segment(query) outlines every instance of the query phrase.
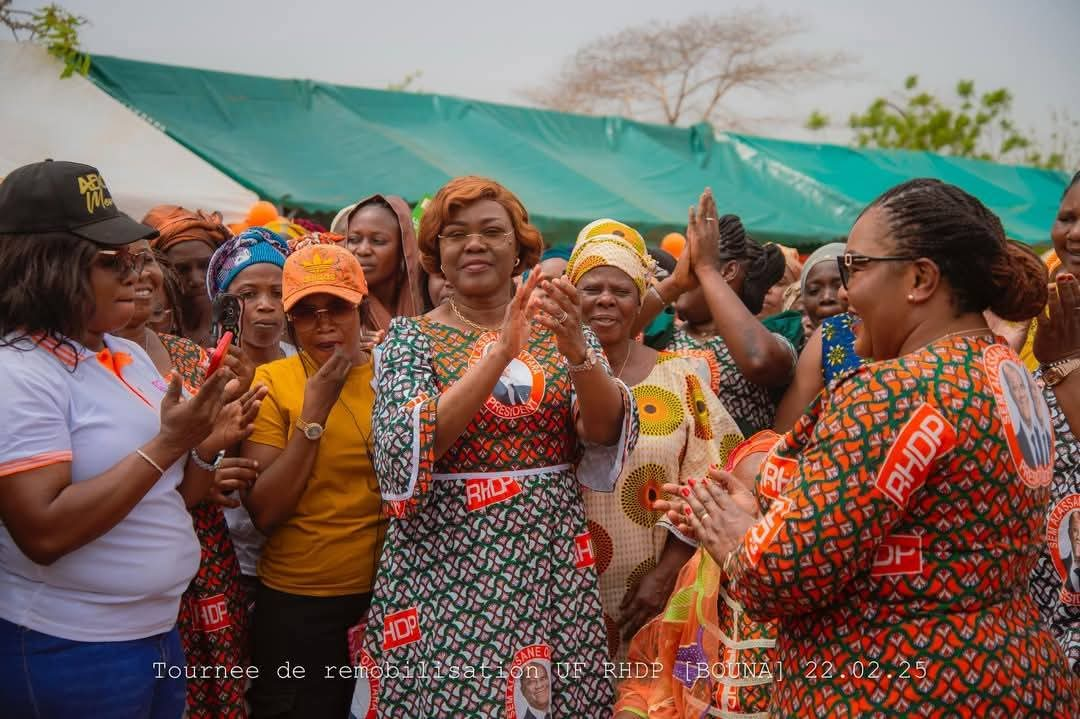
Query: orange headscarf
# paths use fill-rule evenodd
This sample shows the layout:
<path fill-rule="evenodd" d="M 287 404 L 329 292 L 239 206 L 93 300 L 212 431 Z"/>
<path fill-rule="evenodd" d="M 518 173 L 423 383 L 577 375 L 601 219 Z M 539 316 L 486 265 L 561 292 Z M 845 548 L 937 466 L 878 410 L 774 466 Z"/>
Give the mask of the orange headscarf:
<path fill-rule="evenodd" d="M 207 213 L 201 210 L 191 211 L 179 206 L 171 205 L 160 205 L 151 209 L 144 217 L 142 222 L 159 230 L 159 236 L 150 243 L 153 248 L 165 253 L 172 247 L 182 242 L 191 241 L 203 242 L 214 250 L 231 237 L 231 233 L 222 223 L 222 215 L 217 212 Z"/>

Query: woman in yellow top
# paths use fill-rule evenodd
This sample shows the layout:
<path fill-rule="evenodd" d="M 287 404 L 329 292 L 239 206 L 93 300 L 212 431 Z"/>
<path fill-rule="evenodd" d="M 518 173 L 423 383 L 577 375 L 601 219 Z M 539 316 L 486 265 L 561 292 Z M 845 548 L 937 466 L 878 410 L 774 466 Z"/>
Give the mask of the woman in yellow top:
<path fill-rule="evenodd" d="M 262 471 L 244 501 L 257 528 L 269 537 L 259 562 L 253 633 L 254 664 L 260 669 L 250 694 L 254 715 L 261 717 L 347 717 L 353 683 L 333 672 L 334 680 L 327 679 L 327 666 L 348 667 L 347 632 L 366 615 L 386 522 L 380 515 L 381 498 L 370 458 L 371 413 L 374 400 L 370 357 L 364 348 L 360 314 L 367 289 L 360 264 L 345 248 L 311 239 L 298 243 L 283 269 L 283 301 L 290 335 L 300 354 L 258 367 L 256 381 L 270 388 L 242 454 L 257 462 Z"/>

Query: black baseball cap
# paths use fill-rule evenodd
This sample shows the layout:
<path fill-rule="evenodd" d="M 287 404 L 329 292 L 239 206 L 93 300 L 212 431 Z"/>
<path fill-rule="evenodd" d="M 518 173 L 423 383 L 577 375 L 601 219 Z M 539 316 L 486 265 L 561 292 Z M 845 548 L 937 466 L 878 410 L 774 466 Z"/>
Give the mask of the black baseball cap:
<path fill-rule="evenodd" d="M 118 246 L 126 245 L 141 239 L 152 239 L 158 235 L 157 230 L 134 220 L 117 209 L 109 191 L 97 168 L 84 164 L 61 161 L 46 160 L 20 167 L 8 174 L 0 185 L 0 234 L 36 234 L 54 232 L 67 232 L 99 244 Z"/>

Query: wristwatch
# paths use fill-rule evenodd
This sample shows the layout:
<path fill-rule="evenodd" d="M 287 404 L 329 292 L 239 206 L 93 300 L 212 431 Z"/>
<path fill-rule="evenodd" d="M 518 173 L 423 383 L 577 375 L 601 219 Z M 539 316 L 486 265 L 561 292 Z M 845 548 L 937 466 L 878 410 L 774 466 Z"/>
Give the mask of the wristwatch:
<path fill-rule="evenodd" d="M 1044 366 L 1042 377 L 1047 386 L 1052 387 L 1062 382 L 1066 377 L 1080 366 L 1080 357 L 1061 360 Z"/>
<path fill-rule="evenodd" d="M 191 459 L 197 467 L 205 471 L 212 472 L 216 471 L 219 467 L 226 453 L 226 450 L 221 450 L 217 453 L 212 461 L 208 462 L 200 457 L 196 448 L 192 448 L 189 453 Z"/>
<path fill-rule="evenodd" d="M 306 422 L 299 417 L 296 422 L 296 426 L 308 440 L 314 441 L 320 439 L 324 432 L 324 427 L 318 423 L 310 422 Z"/>
<path fill-rule="evenodd" d="M 596 357 L 591 347 L 587 347 L 586 354 L 584 361 L 579 364 L 568 364 L 568 371 L 573 374 L 589 371 L 596 366 Z"/>

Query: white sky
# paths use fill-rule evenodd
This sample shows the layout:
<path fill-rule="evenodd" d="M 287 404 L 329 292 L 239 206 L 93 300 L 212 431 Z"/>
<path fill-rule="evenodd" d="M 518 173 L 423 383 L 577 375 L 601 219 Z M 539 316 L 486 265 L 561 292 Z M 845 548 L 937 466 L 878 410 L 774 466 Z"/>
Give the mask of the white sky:
<path fill-rule="evenodd" d="M 82 29 L 83 45 L 91 52 L 173 64 L 282 77 L 296 77 L 381 88 L 419 69 L 423 74 L 416 86 L 420 90 L 524 105 L 520 91 L 554 73 L 564 59 L 585 42 L 632 25 L 748 6 L 727 0 L 506 0 L 404 1 L 379 3 L 320 0 L 57 0 L 63 7 L 89 18 L 92 24 Z M 809 29 L 798 44 L 802 47 L 851 53 L 859 58 L 851 78 L 780 98 L 740 95 L 735 108 L 748 115 L 782 118 L 754 129 L 760 134 L 799 139 L 817 138 L 844 141 L 848 134 L 811 135 L 800 126 L 812 109 L 821 109 L 841 123 L 879 95 L 898 93 L 907 74 L 917 73 L 924 88 L 948 94 L 958 78 L 974 79 L 980 91 L 1007 86 L 1015 95 L 1014 113 L 1021 127 L 1047 136 L 1052 128 L 1051 111 L 1064 111 L 1080 122 L 1080 76 L 1077 72 L 1077 44 L 1080 39 L 1080 0 L 914 0 L 816 1 L 773 0 L 764 7 L 803 16 Z M 32 8 L 45 4 L 44 0 L 16 0 L 15 7 Z"/>

